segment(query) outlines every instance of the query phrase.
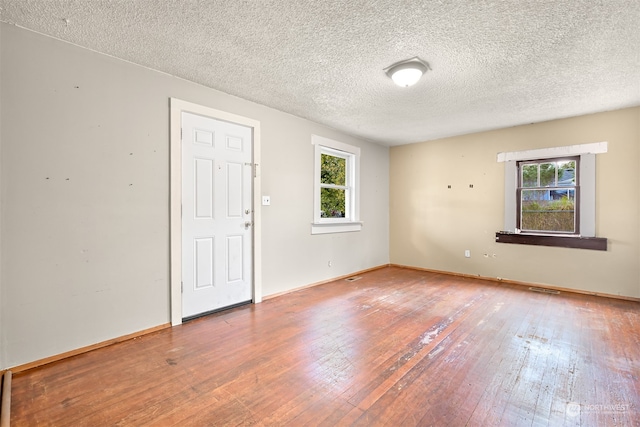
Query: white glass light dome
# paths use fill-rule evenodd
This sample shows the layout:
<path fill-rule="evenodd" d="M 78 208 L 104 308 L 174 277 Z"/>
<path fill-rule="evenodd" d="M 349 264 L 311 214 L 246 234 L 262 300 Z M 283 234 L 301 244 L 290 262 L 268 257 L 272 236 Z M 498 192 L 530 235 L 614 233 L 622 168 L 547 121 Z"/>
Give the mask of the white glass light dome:
<path fill-rule="evenodd" d="M 405 68 L 396 71 L 392 73 L 391 77 L 394 82 L 399 86 L 404 87 L 408 87 L 413 85 L 417 83 L 423 74 L 422 70 L 415 68 Z"/>
<path fill-rule="evenodd" d="M 417 57 L 415 57 L 410 59 L 398 62 L 389 67 L 384 70 L 389 77 L 399 86 L 404 87 L 408 87 L 417 83 L 423 75 L 429 68 L 428 64 Z"/>

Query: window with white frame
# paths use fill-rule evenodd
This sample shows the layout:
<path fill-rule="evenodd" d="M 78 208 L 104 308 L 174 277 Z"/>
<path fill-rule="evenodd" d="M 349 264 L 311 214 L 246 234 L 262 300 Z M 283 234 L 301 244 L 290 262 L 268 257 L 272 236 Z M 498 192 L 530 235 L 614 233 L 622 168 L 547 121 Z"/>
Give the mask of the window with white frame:
<path fill-rule="evenodd" d="M 315 156 L 314 179 L 314 219 L 312 225 L 312 234 L 318 234 L 353 231 L 358 231 L 362 228 L 362 224 L 359 220 L 359 175 L 360 149 L 354 146 L 315 135 L 312 135 Z"/>
<path fill-rule="evenodd" d="M 595 197 L 596 191 L 596 155 L 607 152 L 607 142 L 594 143 L 512 152 L 499 153 L 497 160 L 505 163 L 505 185 L 504 230 L 496 233 L 496 242 L 607 250 L 607 238 L 596 237 L 595 217 L 596 209 Z"/>

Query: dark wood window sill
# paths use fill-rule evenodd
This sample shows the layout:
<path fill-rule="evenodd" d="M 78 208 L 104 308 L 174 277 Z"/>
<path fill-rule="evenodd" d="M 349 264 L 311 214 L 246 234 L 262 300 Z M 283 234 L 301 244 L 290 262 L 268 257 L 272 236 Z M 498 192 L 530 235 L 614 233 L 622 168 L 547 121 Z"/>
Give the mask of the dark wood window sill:
<path fill-rule="evenodd" d="M 520 233 L 496 232 L 496 242 L 501 243 L 507 243 L 531 245 L 549 246 L 569 248 L 574 248 L 607 251 L 607 238 L 591 237 L 568 236 L 552 235 L 543 235 Z"/>

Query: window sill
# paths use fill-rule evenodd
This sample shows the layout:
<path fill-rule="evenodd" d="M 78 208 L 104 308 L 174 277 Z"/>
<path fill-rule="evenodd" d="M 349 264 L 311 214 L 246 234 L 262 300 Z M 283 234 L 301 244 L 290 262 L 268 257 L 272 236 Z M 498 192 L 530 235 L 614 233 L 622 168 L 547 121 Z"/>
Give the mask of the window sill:
<path fill-rule="evenodd" d="M 311 234 L 324 234 L 333 233 L 350 232 L 361 231 L 363 223 L 361 222 L 332 222 L 330 223 L 311 223 Z"/>
<path fill-rule="evenodd" d="M 607 251 L 607 238 L 554 235 L 543 235 L 520 233 L 500 232 L 496 232 L 496 243 L 507 243 L 531 245 L 550 246 L 556 247 L 573 248 Z"/>

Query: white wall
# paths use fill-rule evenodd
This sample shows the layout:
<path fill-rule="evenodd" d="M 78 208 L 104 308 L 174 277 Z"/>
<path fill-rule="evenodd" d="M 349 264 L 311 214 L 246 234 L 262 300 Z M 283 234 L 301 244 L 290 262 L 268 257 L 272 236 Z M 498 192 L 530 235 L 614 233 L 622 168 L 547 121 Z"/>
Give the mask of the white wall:
<path fill-rule="evenodd" d="M 170 96 L 261 121 L 263 194 L 271 195 L 272 205 L 262 209 L 263 296 L 269 295 L 389 262 L 388 212 L 389 150 L 303 119 L 21 29 L 1 23 L 0 112 L 1 133 L 0 194 L 1 271 L 0 276 L 0 368 L 19 365 L 169 322 L 169 100 Z M 309 231 L 312 218 L 313 160 L 312 133 L 359 146 L 362 150 L 361 167 L 363 232 L 312 236 Z"/>
<path fill-rule="evenodd" d="M 0 244 L 0 369 L 6 366 L 5 361 L 5 353 L 4 349 L 6 348 L 4 328 L 2 326 L 4 321 L 3 312 L 3 299 L 4 291 L 1 285 L 2 269 L 2 245 Z M 2 126 L 1 119 L 0 122 L 0 194 L 2 193 L 3 184 L 2 175 L 2 131 L 1 133 Z M 0 83 L 0 118 L 2 117 L 2 84 Z M 2 224 L 2 198 L 0 195 L 0 224 Z M 2 81 L 2 56 L 0 53 L 0 81 Z M 0 226 L 0 243 L 2 241 L 2 227 Z M 2 44 L 2 31 L 0 31 L 0 47 Z"/>

